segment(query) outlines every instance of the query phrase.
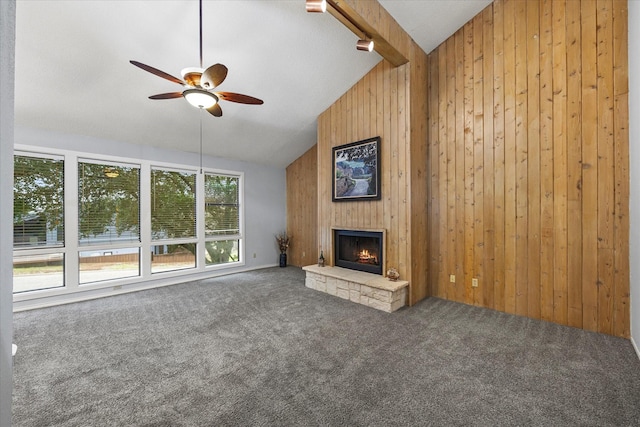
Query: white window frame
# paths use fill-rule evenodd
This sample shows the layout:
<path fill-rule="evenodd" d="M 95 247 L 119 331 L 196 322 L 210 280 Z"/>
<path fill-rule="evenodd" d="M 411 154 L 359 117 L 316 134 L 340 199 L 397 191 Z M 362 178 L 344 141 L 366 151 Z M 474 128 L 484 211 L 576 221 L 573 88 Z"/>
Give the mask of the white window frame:
<path fill-rule="evenodd" d="M 68 297 L 72 299 L 74 294 L 97 289 L 112 290 L 112 294 L 120 293 L 123 286 L 147 283 L 153 287 L 154 282 L 159 283 L 159 279 L 177 279 L 184 277 L 185 281 L 203 277 L 203 273 L 235 268 L 245 265 L 245 251 L 244 172 L 225 170 L 188 165 L 82 152 L 15 144 L 14 155 L 64 159 L 64 208 L 65 228 L 64 244 L 44 248 L 14 249 L 14 255 L 20 255 L 54 253 L 64 253 L 64 287 L 24 292 L 12 295 L 14 302 L 18 302 L 51 297 Z M 119 164 L 140 167 L 140 240 L 91 246 L 79 245 L 78 219 L 78 162 Z M 151 240 L 151 172 L 153 168 L 174 171 L 194 173 L 196 177 L 196 238 L 188 238 Z M 207 266 L 205 261 L 204 192 L 204 174 L 228 175 L 239 178 L 239 203 L 240 231 L 238 235 L 228 236 L 217 236 L 206 241 L 238 239 L 239 243 L 239 261 Z M 122 278 L 79 284 L 79 253 L 91 250 L 108 250 L 118 248 L 135 248 L 140 247 L 140 276 Z M 196 243 L 196 268 L 151 273 L 151 248 L 156 245 L 182 243 Z"/>
<path fill-rule="evenodd" d="M 201 220 L 201 227 L 199 230 L 199 234 L 204 237 L 204 242 L 232 240 L 238 240 L 239 261 L 227 263 L 222 264 L 206 265 L 205 258 L 205 246 L 201 244 L 202 254 L 202 262 L 205 263 L 205 268 L 214 270 L 217 269 L 227 268 L 231 266 L 243 265 L 245 263 L 244 236 L 244 173 L 240 172 L 220 171 L 214 171 L 208 170 L 203 172 L 202 184 L 200 187 L 202 191 L 201 199 L 204 201 L 197 206 L 203 210 L 198 216 Z M 204 222 L 205 214 L 205 194 L 204 177 L 206 174 L 233 177 L 239 178 L 238 189 L 239 227 L 239 232 L 234 235 L 223 235 L 208 237 L 205 236 L 205 226 Z"/>

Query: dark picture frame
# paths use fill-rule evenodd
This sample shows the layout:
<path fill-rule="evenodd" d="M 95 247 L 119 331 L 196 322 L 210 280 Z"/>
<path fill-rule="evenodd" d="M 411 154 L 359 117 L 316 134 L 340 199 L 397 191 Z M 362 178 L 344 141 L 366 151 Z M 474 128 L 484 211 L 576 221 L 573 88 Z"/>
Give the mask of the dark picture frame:
<path fill-rule="evenodd" d="M 333 147 L 332 168 L 333 173 L 332 198 L 333 202 L 346 201 L 381 200 L 380 178 L 381 174 L 380 157 L 380 146 L 381 138 L 378 136 L 367 139 L 339 146 Z"/>

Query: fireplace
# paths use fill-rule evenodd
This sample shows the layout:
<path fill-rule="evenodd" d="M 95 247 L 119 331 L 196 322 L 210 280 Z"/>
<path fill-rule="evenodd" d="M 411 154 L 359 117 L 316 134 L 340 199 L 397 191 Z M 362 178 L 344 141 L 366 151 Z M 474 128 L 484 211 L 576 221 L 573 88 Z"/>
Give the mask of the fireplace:
<path fill-rule="evenodd" d="M 334 230 L 334 257 L 336 266 L 383 275 L 383 233 L 381 232 L 350 230 Z"/>

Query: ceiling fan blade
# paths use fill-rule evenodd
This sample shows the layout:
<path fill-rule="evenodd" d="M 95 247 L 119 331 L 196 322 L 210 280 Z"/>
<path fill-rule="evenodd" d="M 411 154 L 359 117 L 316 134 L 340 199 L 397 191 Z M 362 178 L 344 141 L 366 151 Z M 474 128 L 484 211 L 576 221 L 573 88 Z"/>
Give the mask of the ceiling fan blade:
<path fill-rule="evenodd" d="M 221 117 L 222 115 L 222 110 L 218 103 L 215 104 L 215 105 L 207 109 L 207 111 L 211 114 L 216 117 Z"/>
<path fill-rule="evenodd" d="M 183 96 L 181 92 L 171 92 L 169 93 L 165 93 L 149 96 L 149 99 L 155 100 L 170 99 L 179 98 Z"/>
<path fill-rule="evenodd" d="M 246 95 L 236 93 L 228 92 L 215 92 L 216 95 L 222 100 L 234 102 L 238 103 L 247 104 L 260 105 L 264 103 L 262 100 Z"/>
<path fill-rule="evenodd" d="M 206 89 L 212 89 L 216 87 L 222 83 L 225 79 L 228 71 L 227 67 L 221 64 L 214 64 L 206 69 L 203 73 L 201 77 L 201 86 Z"/>
<path fill-rule="evenodd" d="M 185 82 L 169 74 L 155 68 L 139 62 L 138 61 L 130 60 L 130 63 L 142 69 L 155 75 L 176 83 L 183 85 L 185 85 Z"/>

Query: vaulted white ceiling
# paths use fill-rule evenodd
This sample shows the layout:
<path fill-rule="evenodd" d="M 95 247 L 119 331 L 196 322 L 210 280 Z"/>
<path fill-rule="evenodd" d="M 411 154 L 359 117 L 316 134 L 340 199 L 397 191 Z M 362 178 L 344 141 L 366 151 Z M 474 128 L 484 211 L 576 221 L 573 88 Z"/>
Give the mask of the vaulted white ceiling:
<path fill-rule="evenodd" d="M 378 54 L 355 51 L 357 37 L 328 14 L 310 14 L 305 12 L 304 0 L 203 1 L 203 67 L 216 63 L 226 64 L 230 72 L 218 90 L 243 93 L 263 99 L 265 105 L 257 106 L 222 102 L 223 117 L 216 118 L 189 105 L 182 98 L 158 101 L 148 100 L 150 95 L 181 90 L 180 86 L 134 67 L 128 60 L 137 60 L 179 77 L 182 68 L 199 65 L 198 1 L 141 1 L 17 0 L 15 123 L 20 126 L 194 152 L 199 151 L 199 122 L 203 120 L 204 152 L 211 155 L 280 167 L 284 167 L 315 144 L 317 117 L 382 59 Z M 382 4 L 428 53 L 488 4 L 490 0 L 380 0 Z"/>

